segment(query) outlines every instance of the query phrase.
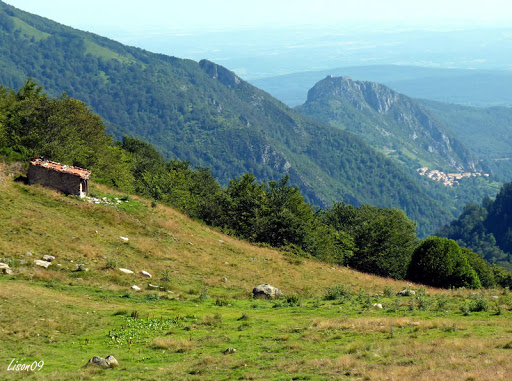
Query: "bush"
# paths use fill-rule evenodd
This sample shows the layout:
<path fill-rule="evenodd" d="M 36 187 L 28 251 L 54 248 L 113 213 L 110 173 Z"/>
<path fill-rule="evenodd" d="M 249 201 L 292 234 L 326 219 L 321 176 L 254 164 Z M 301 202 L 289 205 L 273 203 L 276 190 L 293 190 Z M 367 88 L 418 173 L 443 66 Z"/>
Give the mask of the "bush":
<path fill-rule="evenodd" d="M 346 290 L 344 285 L 340 285 L 330 288 L 328 288 L 326 293 L 324 296 L 324 300 L 347 300 L 351 298 L 351 296 L 350 292 Z"/>
<path fill-rule="evenodd" d="M 469 310 L 472 312 L 479 312 L 483 311 L 487 312 L 489 309 L 489 303 L 487 299 L 482 295 L 480 295 L 473 297 L 473 299 L 469 305 Z"/>
<path fill-rule="evenodd" d="M 496 283 L 493 271 L 491 265 L 484 260 L 480 255 L 466 248 L 462 248 L 462 252 L 467 258 L 470 265 L 476 272 L 481 283 L 482 287 L 488 288 L 493 287 L 497 284 Z"/>
<path fill-rule="evenodd" d="M 430 285 L 436 287 L 442 287 L 446 288 L 455 287 L 480 288 L 481 284 L 477 274 L 470 265 L 467 258 L 463 253 L 460 247 L 455 241 L 445 238 L 433 237 L 429 237 L 421 243 L 414 251 L 408 273 L 409 279 L 416 282 Z"/>

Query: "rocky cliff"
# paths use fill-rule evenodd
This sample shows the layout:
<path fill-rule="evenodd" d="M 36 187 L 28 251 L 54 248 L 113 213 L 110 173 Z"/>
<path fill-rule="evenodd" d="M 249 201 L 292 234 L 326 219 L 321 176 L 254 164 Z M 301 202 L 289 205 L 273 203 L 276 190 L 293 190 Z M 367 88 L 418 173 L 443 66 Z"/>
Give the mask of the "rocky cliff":
<path fill-rule="evenodd" d="M 298 107 L 299 111 L 316 119 L 358 134 L 369 144 L 410 167 L 423 166 L 453 170 L 472 171 L 476 169 L 477 163 L 468 150 L 437 120 L 421 105 L 413 99 L 398 93 L 387 87 L 373 82 L 354 81 L 347 77 L 335 77 L 329 76 L 319 82 L 309 91 L 306 103 Z"/>

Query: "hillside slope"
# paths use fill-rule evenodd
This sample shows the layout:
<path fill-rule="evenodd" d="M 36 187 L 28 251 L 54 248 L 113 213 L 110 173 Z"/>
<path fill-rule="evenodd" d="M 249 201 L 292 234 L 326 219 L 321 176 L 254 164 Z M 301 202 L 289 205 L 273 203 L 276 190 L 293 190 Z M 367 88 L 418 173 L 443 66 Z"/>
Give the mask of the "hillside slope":
<path fill-rule="evenodd" d="M 111 200 L 116 196 L 124 200 L 120 205 L 93 204 L 37 186 L 28 186 L 13 180 L 17 172 L 0 164 L 0 262 L 10 264 L 12 275 L 0 274 L 0 358 L 5 365 L 0 370 L 2 380 L 18 380 L 21 376 L 37 379 L 68 380 L 73 379 L 168 380 L 171 374 L 174 379 L 213 380 L 234 378 L 260 380 L 298 378 L 350 379 L 354 378 L 415 380 L 419 378 L 439 381 L 456 377 L 505 380 L 512 370 L 508 357 L 511 301 L 510 295 L 493 290 L 479 292 L 477 301 L 496 304 L 491 310 L 462 315 L 461 309 L 476 300 L 469 290 L 440 290 L 377 277 L 247 244 L 210 229 L 166 207 L 152 207 L 149 200 L 119 194 L 92 183 L 91 190 L 97 196 Z M 279 300 L 256 300 L 249 296 L 254 285 L 267 282 L 280 288 L 286 296 Z M 84 366 L 91 357 L 113 355 L 120 364 L 115 370 Z M 33 264 L 46 253 L 56 258 L 46 270 Z M 419 298 L 395 296 L 396 292 L 412 287 L 418 292 Z M 16 364 L 34 364 L 38 367 L 22 373 L 13 369 Z M 140 274 L 141 269 L 150 272 L 151 280 Z M 134 270 L 133 274 L 122 273 L 119 268 Z M 411 344 L 415 349 L 415 358 L 411 361 Z M 141 291 L 131 290 L 132 285 L 140 285 Z M 452 368 L 463 362 L 464 370 Z"/>
<path fill-rule="evenodd" d="M 215 177 L 223 184 L 245 172 L 253 172 L 258 179 L 278 179 L 288 173 L 292 184 L 299 186 L 306 199 L 322 206 L 329 205 L 336 199 L 356 204 L 367 203 L 383 207 L 395 207 L 405 210 L 408 216 L 419 222 L 421 235 L 426 235 L 448 220 L 453 211 L 441 208 L 413 177 L 373 150 L 352 134 L 318 123 L 297 113 L 264 92 L 243 81 L 233 73 L 209 61 L 198 62 L 155 54 L 126 46 L 96 35 L 75 30 L 0 3 L 0 66 L 0 82 L 14 88 L 21 86 L 25 78 L 31 76 L 53 96 L 64 92 L 85 102 L 105 120 L 109 131 L 119 138 L 125 135 L 139 137 L 155 145 L 166 157 L 190 161 L 194 165 L 210 167 Z"/>
<path fill-rule="evenodd" d="M 477 163 L 466 148 L 439 122 L 429 112 L 413 99 L 398 93 L 385 86 L 372 82 L 354 81 L 347 77 L 336 77 L 328 76 L 310 89 L 306 103 L 296 109 L 304 114 L 334 126 L 354 133 L 363 138 L 370 145 L 412 169 L 423 167 L 456 171 L 474 171 Z"/>
<path fill-rule="evenodd" d="M 512 107 L 497 107 L 481 108 L 450 104 L 424 100 L 418 101 L 432 113 L 445 125 L 459 137 L 460 141 L 487 164 L 491 171 L 501 180 L 505 182 L 512 178 Z"/>

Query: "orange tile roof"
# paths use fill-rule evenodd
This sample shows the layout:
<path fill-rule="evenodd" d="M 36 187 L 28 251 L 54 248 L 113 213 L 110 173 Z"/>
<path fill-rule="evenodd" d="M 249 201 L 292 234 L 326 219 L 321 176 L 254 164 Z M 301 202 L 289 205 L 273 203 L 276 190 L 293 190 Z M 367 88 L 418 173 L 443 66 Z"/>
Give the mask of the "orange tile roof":
<path fill-rule="evenodd" d="M 91 173 L 90 171 L 82 168 L 71 166 L 64 165 L 59 163 L 46 160 L 40 158 L 36 158 L 29 164 L 41 167 L 60 172 L 69 174 L 74 175 L 86 180 L 90 177 Z"/>

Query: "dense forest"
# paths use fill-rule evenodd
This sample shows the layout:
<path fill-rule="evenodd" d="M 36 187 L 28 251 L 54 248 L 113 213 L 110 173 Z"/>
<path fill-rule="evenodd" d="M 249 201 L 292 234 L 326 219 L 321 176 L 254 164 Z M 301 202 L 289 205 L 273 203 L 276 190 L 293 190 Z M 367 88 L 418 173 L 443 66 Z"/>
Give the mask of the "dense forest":
<path fill-rule="evenodd" d="M 482 198 L 477 186 L 473 188 L 477 198 L 470 191 L 462 194 L 419 177 L 415 172 L 400 167 L 353 134 L 314 121 L 289 108 L 266 93 L 252 86 L 221 66 L 205 60 L 197 62 L 156 54 L 123 45 L 90 33 L 85 33 L 27 13 L 0 2 L 0 82 L 11 88 L 20 88 L 28 77 L 32 77 L 53 97 L 63 93 L 85 102 L 103 119 L 108 132 L 118 141 L 127 136 L 151 143 L 165 159 L 187 161 L 193 166 L 208 167 L 216 180 L 225 187 L 231 180 L 251 171 L 258 181 L 278 181 L 287 174 L 291 185 L 299 187 L 305 200 L 321 207 L 329 207 L 335 200 L 356 205 L 366 204 L 403 210 L 407 216 L 417 222 L 420 236 L 425 237 L 458 215 L 466 202 Z"/>
<path fill-rule="evenodd" d="M 26 162 L 34 156 L 44 156 L 49 159 L 91 169 L 95 180 L 126 192 L 132 192 L 175 207 L 192 217 L 240 238 L 280 248 L 291 256 L 313 257 L 327 262 L 350 266 L 361 271 L 399 279 L 410 279 L 442 287 L 488 287 L 498 284 L 507 286 L 512 284 L 512 276 L 504 270 L 490 265 L 469 250 L 463 251 L 455 241 L 444 238 L 431 237 L 421 243 L 416 236 L 416 224 L 398 209 L 384 209 L 368 205 L 355 206 L 337 202 L 330 208 L 318 209 L 307 203 L 297 187 L 290 186 L 288 176 L 260 183 L 250 172 L 232 180 L 223 189 L 206 168 L 191 168 L 188 162 L 164 159 L 153 146 L 138 139 L 126 137 L 120 142 L 105 134 L 105 128 L 100 117 L 92 112 L 86 104 L 64 94 L 59 98 L 51 98 L 32 80 L 28 80 L 17 92 L 2 86 L 0 93 L 0 153 L 5 160 L 20 160 Z M 435 274 L 444 273 L 441 278 L 424 275 L 436 267 Z M 496 210 L 507 207 L 506 202 L 496 201 Z"/>
<path fill-rule="evenodd" d="M 512 183 L 507 183 L 501 189 L 494 200 L 487 198 L 484 199 L 481 205 L 473 204 L 468 204 L 464 209 L 460 217 L 449 224 L 443 227 L 438 231 L 438 235 L 450 238 L 457 241 L 460 245 L 468 248 L 478 253 L 490 263 L 496 263 L 512 271 L 512 217 L 511 213 L 512 207 Z"/>

